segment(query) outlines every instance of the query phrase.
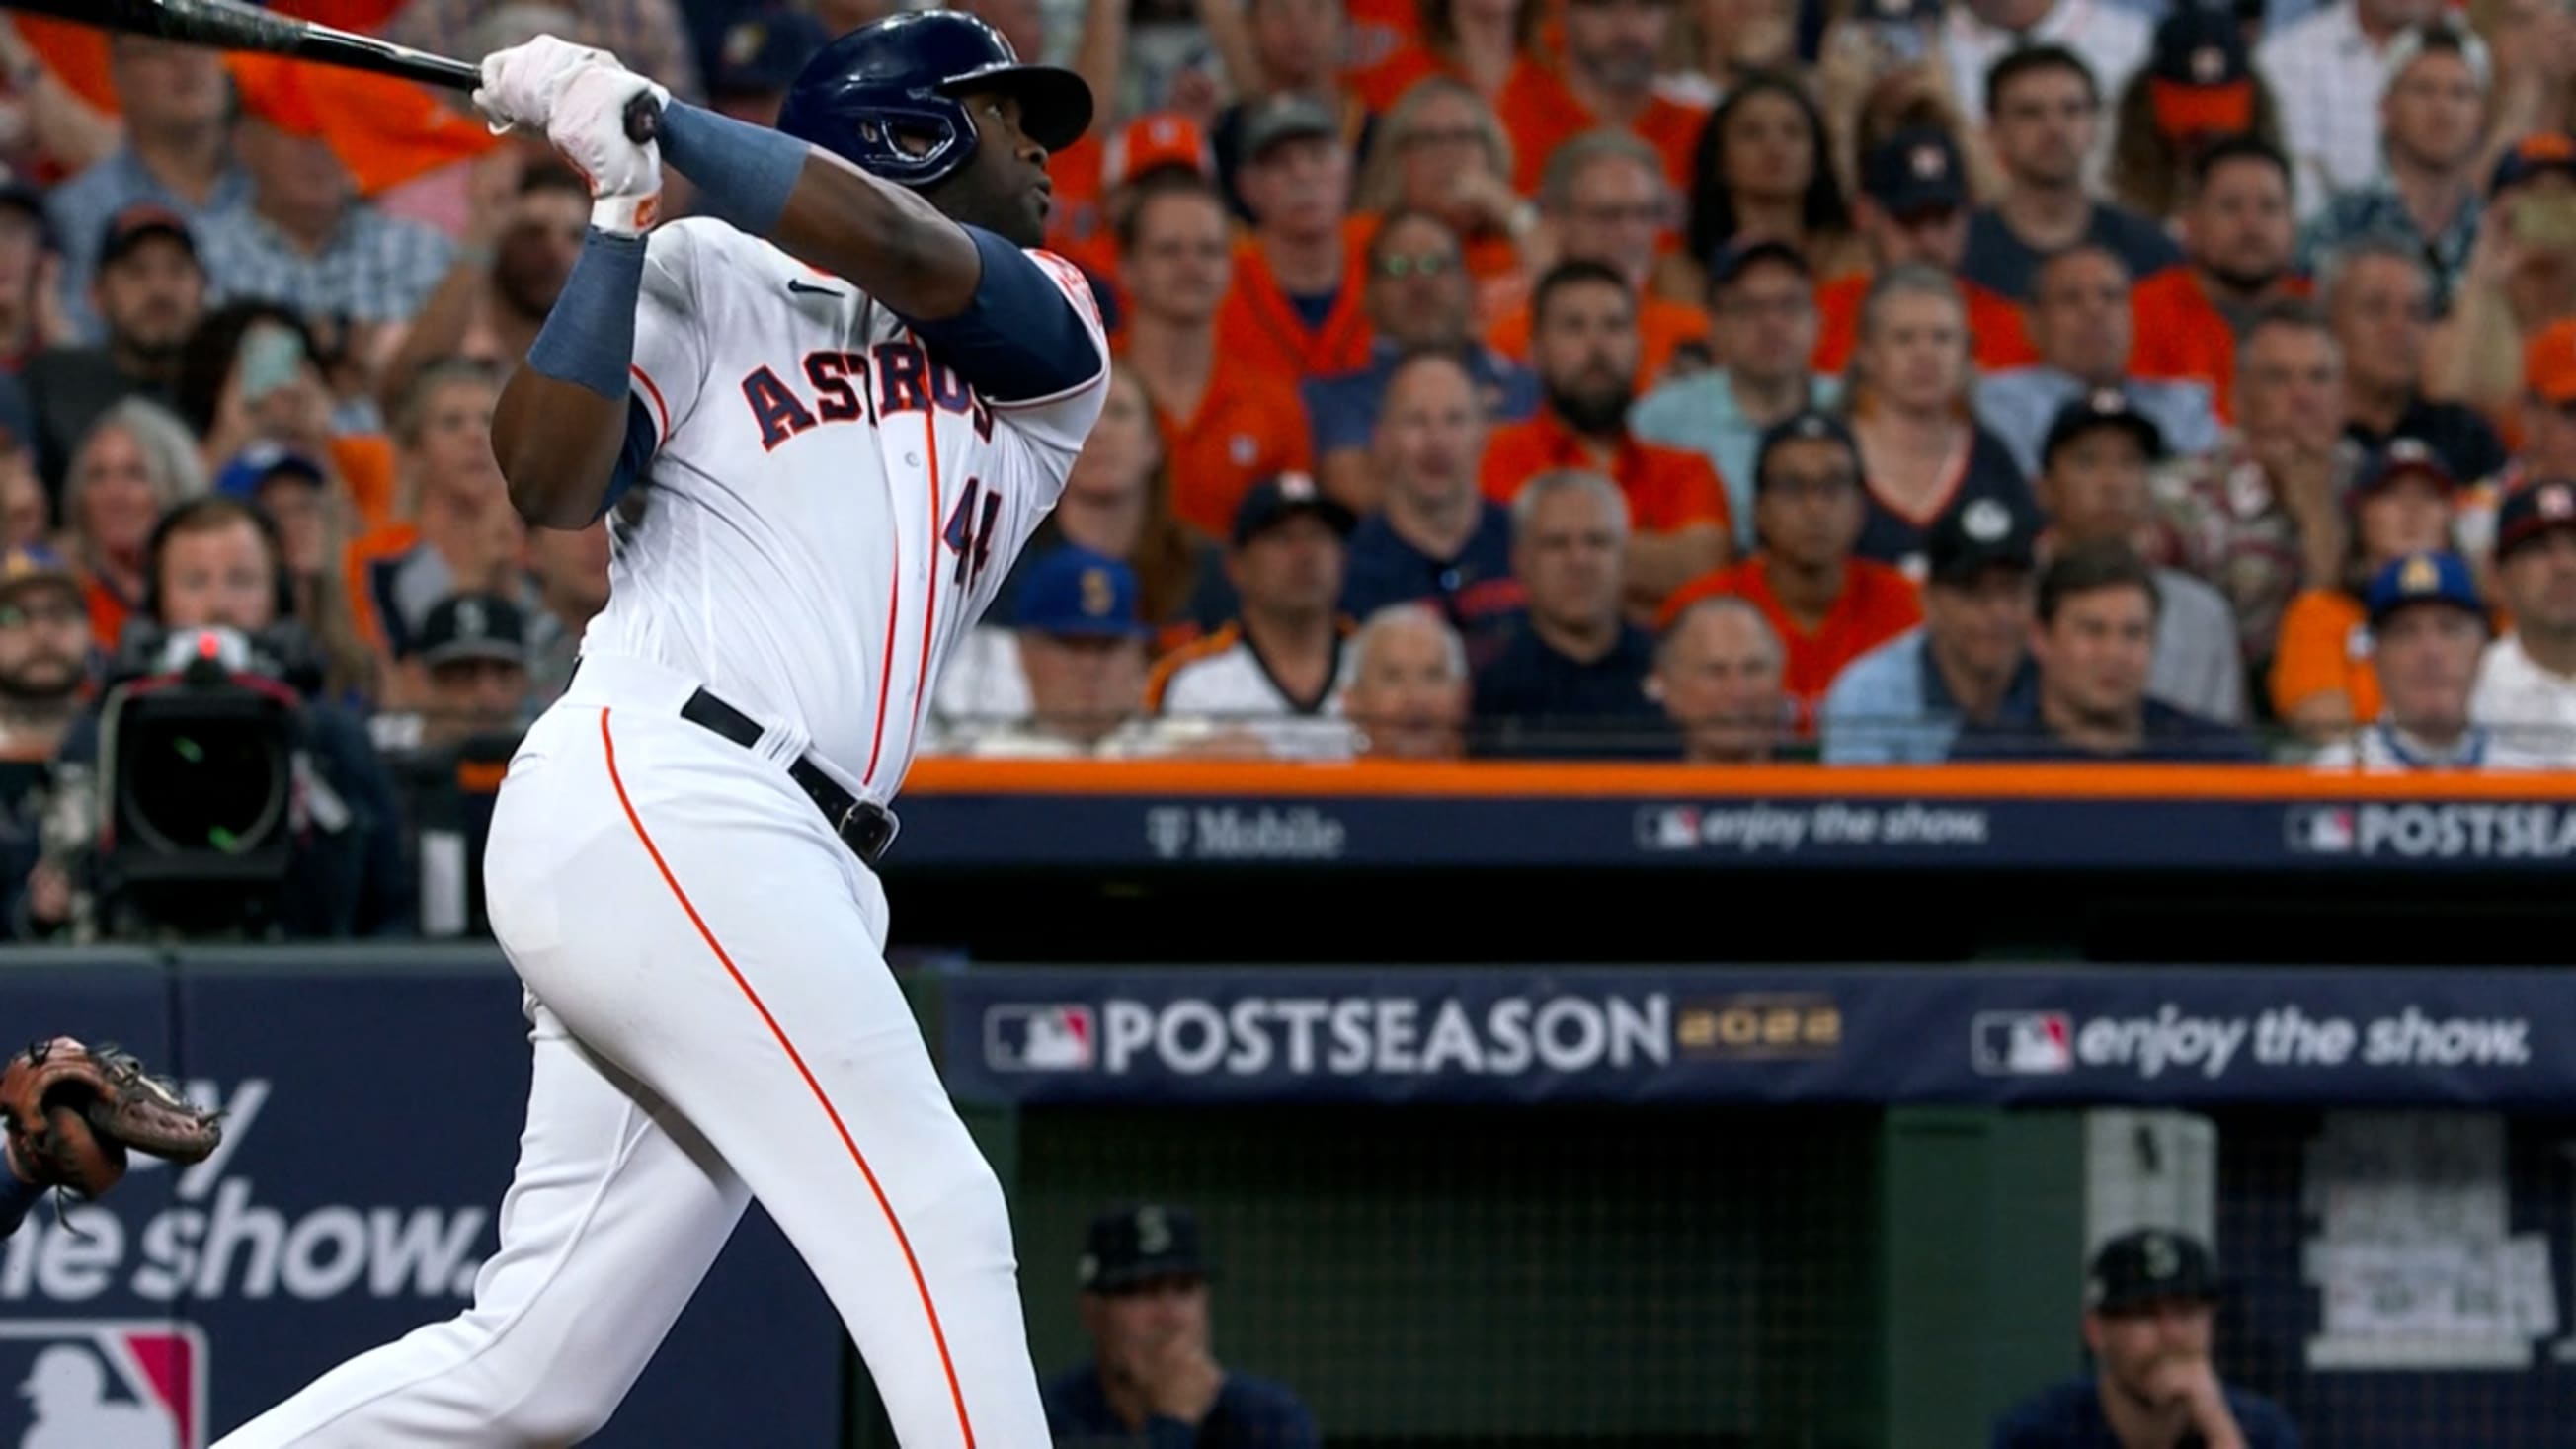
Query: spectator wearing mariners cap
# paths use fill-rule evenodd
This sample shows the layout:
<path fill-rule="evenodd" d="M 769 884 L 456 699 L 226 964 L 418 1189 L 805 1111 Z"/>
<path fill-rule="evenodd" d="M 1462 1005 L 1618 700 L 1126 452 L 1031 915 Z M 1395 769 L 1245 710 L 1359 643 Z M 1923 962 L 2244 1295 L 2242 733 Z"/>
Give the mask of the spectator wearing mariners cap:
<path fill-rule="evenodd" d="M 2122 1234 L 2099 1246 L 2086 1272 L 2081 1333 L 2092 1362 L 2090 1372 L 2044 1391 L 1999 1417 L 1992 1432 L 1992 1449 L 2176 1449 L 2188 1443 L 2235 1449 L 2297 1449 L 2299 1434 L 2285 1413 L 2269 1400 L 2222 1383 L 2211 1361 L 2215 1308 L 2224 1290 L 2209 1246 L 2185 1233 L 2149 1227 Z"/>
<path fill-rule="evenodd" d="M 1348 622 L 1338 611 L 1354 514 L 1301 472 L 1261 480 L 1248 491 L 1236 512 L 1223 570 L 1240 602 L 1236 619 L 1162 658 L 1146 681 L 1145 709 L 1156 716 L 1244 725 L 1274 754 L 1288 756 L 1338 755 L 1348 750 L 1348 734 L 1340 724 L 1342 696 L 1349 680 Z"/>
<path fill-rule="evenodd" d="M 2479 663 L 2491 636 L 2491 621 L 2467 561 L 2450 552 L 2423 552 L 2391 560 L 2369 584 L 2365 597 L 2372 644 L 2370 663 L 2383 707 L 2355 733 L 2328 743 L 2315 758 L 2320 766 L 2384 769 L 2536 767 L 2554 762 L 2473 721 L 2472 700 Z"/>
<path fill-rule="evenodd" d="M 1043 1388 L 1049 1429 L 1057 1445 L 1138 1444 L 1206 1449 L 1311 1449 L 1320 1441 L 1312 1415 L 1289 1387 L 1221 1366 L 1211 1353 L 1209 1270 L 1196 1214 L 1178 1205 L 1144 1203 L 1105 1211 L 1090 1224 L 1076 1268 L 1080 1318 L 1092 1346 L 1092 1360 L 1057 1374 Z"/>
<path fill-rule="evenodd" d="M 2382 701 L 2371 652 L 2377 635 L 2367 616 L 2365 602 L 2375 584 L 2396 560 L 2452 549 L 2452 508 L 2460 485 L 2441 460 L 2422 440 L 2400 437 L 2364 467 L 2346 498 L 2354 536 L 2345 576 L 2304 590 L 2286 608 L 2268 682 L 2274 715 L 2313 743 L 2336 739 L 2379 716 Z"/>
<path fill-rule="evenodd" d="M 2377 237 L 2431 266 L 2431 305 L 2438 315 L 2465 271 L 2485 206 L 2480 168 L 2494 77 L 2487 45 L 2463 22 L 2444 14 L 2398 30 L 2385 51 L 2386 82 L 2377 102 L 2385 167 L 2359 183 L 2337 190 L 2303 228 L 2299 245 L 2300 269 L 2314 274 L 2331 252 L 2365 237 Z"/>
<path fill-rule="evenodd" d="M 1826 281 L 1816 295 L 1822 324 L 1810 365 L 1818 372 L 1842 371 L 1861 339 L 1864 306 L 1876 276 L 1910 264 L 1928 267 L 1957 278 L 1967 246 L 1970 192 L 1960 149 L 1947 131 L 1917 126 L 1892 135 L 1863 157 L 1855 218 L 1870 260 L 1870 269 Z M 1958 284 L 1973 359 L 1979 368 L 2000 369 L 2027 364 L 2035 356 L 2020 310 L 2012 301 L 1975 282 L 1960 280 Z"/>
<path fill-rule="evenodd" d="M 2160 429 L 2120 391 L 2104 389 L 2069 401 L 2053 422 L 2044 443 L 2037 497 L 2048 518 L 2041 554 L 2112 540 L 2148 552 L 2157 537 L 2149 470 L 2166 455 Z M 2150 694 L 2178 708 L 2226 723 L 2241 724 L 2246 718 L 2246 679 L 2233 615 L 2223 595 L 2207 583 L 2178 569 L 2160 566 L 2154 569 L 2160 607 L 2150 679 Z"/>
<path fill-rule="evenodd" d="M 2513 621 L 2512 631 L 2489 645 L 2481 664 L 2472 704 L 2472 718 L 2523 750 L 2563 766 L 2576 765 L 2576 484 L 2549 480 L 2508 493 L 2499 512 L 2494 573 L 2503 608 Z"/>
<path fill-rule="evenodd" d="M 1840 380 L 1808 369 L 1819 321 L 1813 298 L 1813 275 L 1804 254 L 1786 242 L 1759 237 L 1730 242 L 1708 261 L 1711 369 L 1669 380 L 1635 404 L 1630 413 L 1630 429 L 1644 441 L 1695 451 L 1708 459 L 1725 487 L 1737 554 L 1755 548 L 1755 452 L 1765 429 L 1803 411 L 1829 409 L 1840 399 Z"/>
<path fill-rule="evenodd" d="M 145 202 L 116 214 L 99 240 L 90 295 L 106 329 L 101 345 L 56 345 L 32 358 L 22 375 L 33 420 L 30 442 L 48 491 L 57 496 L 72 450 L 100 415 L 124 397 L 140 395 L 168 406 L 184 344 L 205 310 L 205 276 L 188 223 L 177 212 Z"/>
<path fill-rule="evenodd" d="M 1853 661 L 1835 678 L 1819 710 L 1823 760 L 1828 764 L 1933 763 L 1946 759 L 1962 725 L 2027 715 L 2035 706 L 2036 671 L 2028 653 L 2040 522 L 2034 513 L 1983 501 L 1937 521 L 1928 545 L 1929 572 L 1921 595 L 1925 623 Z"/>
<path fill-rule="evenodd" d="M 1955 760 L 2186 762 L 2257 762 L 2263 757 L 2255 741 L 2237 729 L 2184 712 L 2151 697 L 2148 690 L 2159 598 L 2152 568 L 2124 543 L 2108 540 L 2065 551 L 2048 560 L 2041 572 L 2029 647 L 2039 669 L 2033 709 L 1962 728 L 1951 750 Z"/>
<path fill-rule="evenodd" d="M 452 745 L 474 735 L 516 730 L 529 686 L 529 621 L 516 601 L 496 594 L 467 593 L 449 596 L 432 607 L 423 622 L 416 659 L 409 662 L 421 672 L 425 744 L 435 747 Z"/>
<path fill-rule="evenodd" d="M 1784 661 L 1784 688 L 1796 707 L 1796 732 L 1813 734 L 1813 711 L 1841 670 L 1855 659 L 1916 625 L 1923 615 L 1915 584 L 1896 568 L 1854 554 L 1869 512 L 1859 453 L 1848 431 L 1830 415 L 1809 412 L 1775 425 L 1765 433 L 1756 464 L 1756 531 L 1762 546 L 1750 558 L 1687 583 L 1670 597 L 1658 614 L 1658 629 L 1668 631 L 1697 600 L 1725 595 L 1746 600 L 1765 620 Z M 1992 500 L 1975 500 L 1963 513 Z"/>

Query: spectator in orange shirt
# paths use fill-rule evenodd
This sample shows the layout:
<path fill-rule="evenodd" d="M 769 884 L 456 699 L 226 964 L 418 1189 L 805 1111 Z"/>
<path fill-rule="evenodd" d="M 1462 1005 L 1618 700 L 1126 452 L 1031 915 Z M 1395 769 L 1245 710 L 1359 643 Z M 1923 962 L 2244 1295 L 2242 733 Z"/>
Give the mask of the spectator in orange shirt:
<path fill-rule="evenodd" d="M 2346 574 L 2335 585 L 2306 588 L 2285 609 L 2268 681 L 2276 716 L 2311 742 L 2321 743 L 2347 735 L 2355 726 L 2378 719 L 2383 701 L 2371 654 L 2371 636 L 2363 600 L 2372 580 L 2396 560 L 2418 553 L 2448 553 L 2452 546 L 2452 503 L 2459 484 L 2441 458 L 2425 440 L 2399 436 L 2364 469 L 2346 500 L 2355 533 Z"/>
<path fill-rule="evenodd" d="M 1240 219 L 1251 220 L 1259 216 L 1241 172 L 1254 149 L 1247 145 L 1253 120 L 1280 100 L 1293 97 L 1309 103 L 1330 120 L 1347 156 L 1368 150 L 1374 122 L 1369 107 L 1345 87 L 1342 64 L 1347 51 L 1342 0 L 1198 0 L 1194 10 L 1221 60 L 1235 101 L 1217 114 L 1208 130 L 1220 166 L 1218 181 Z"/>
<path fill-rule="evenodd" d="M 1513 134 L 1518 190 L 1533 191 L 1553 150 L 1575 135 L 1604 125 L 1628 131 L 1655 148 L 1668 184 L 1677 191 L 1690 184 L 1692 153 L 1706 117 L 1706 109 L 1671 100 L 1654 85 L 1672 24 L 1675 0 L 1566 0 L 1559 12 L 1563 32 L 1561 65 L 1552 67 L 1524 57 L 1507 79 L 1494 104 Z"/>
<path fill-rule="evenodd" d="M 1533 353 L 1545 400 L 1537 417 L 1493 431 L 1479 476 L 1486 497 L 1509 502 L 1533 476 L 1558 468 L 1605 472 L 1626 496 L 1630 521 L 1625 550 L 1624 585 L 1630 611 L 1648 617 L 1671 590 L 1724 562 L 1730 550 L 1730 524 L 1721 483 L 1703 455 L 1641 442 L 1627 431 L 1638 342 L 1634 295 L 1620 275 L 1595 262 L 1562 262 L 1541 279 L 1533 303 L 1536 322 Z"/>
<path fill-rule="evenodd" d="M 1658 621 L 1668 629 L 1698 600 L 1720 595 L 1743 598 L 1759 610 L 1785 648 L 1785 690 L 1796 703 L 1799 733 L 1812 733 L 1814 709 L 1845 664 L 1921 622 L 1921 606 L 1916 586 L 1894 568 L 1853 556 L 1868 512 L 1857 445 L 1843 425 L 1825 413 L 1801 412 L 1766 431 L 1756 462 L 1756 532 L 1762 548 L 1748 560 L 1693 580 L 1668 598 Z"/>
<path fill-rule="evenodd" d="M 1523 244 L 1536 222 L 1535 212 L 1510 187 L 1510 145 L 1503 127 L 1483 98 L 1463 82 L 1439 75 L 1418 82 L 1376 127 L 1357 188 L 1356 207 L 1365 216 L 1382 219 L 1410 209 L 1436 217 L 1458 234 L 1467 272 L 1477 285 L 1477 316 L 1490 319 L 1516 300 L 1526 282 Z"/>
<path fill-rule="evenodd" d="M 2232 419 L 2235 354 L 2242 329 L 2265 302 L 2306 295 L 2309 284 L 2291 271 L 2295 238 L 2289 165 L 2278 149 L 2254 137 L 2240 136 L 2216 142 L 2194 159 L 2180 227 L 2185 262 L 2141 280 L 2131 294 L 2136 336 L 2129 369 L 2137 377 L 2191 379 L 2209 384 L 2224 421 Z"/>
<path fill-rule="evenodd" d="M 1743 764 L 1768 762 L 1783 741 L 1795 706 L 1784 689 L 1785 652 L 1772 624 L 1756 606 L 1732 595 L 1713 595 L 1697 600 L 1679 612 L 1660 634 L 1647 687 L 1680 736 L 1682 761 L 1697 764 Z"/>
<path fill-rule="evenodd" d="M 1958 148 L 1946 131 L 1919 127 L 1898 132 L 1870 153 L 1861 171 L 1863 195 L 1856 212 L 1872 270 L 1844 275 L 1822 285 L 1817 298 L 1822 322 L 1811 366 L 1818 372 L 1840 371 L 1848 362 L 1860 332 L 1860 315 L 1874 276 L 1911 263 L 1956 277 L 1965 254 L 1969 223 L 1967 182 Z M 2014 367 L 2037 360 L 2019 308 L 2011 301 L 1971 282 L 1956 282 L 1976 365 L 1990 370 Z"/>
<path fill-rule="evenodd" d="M 1240 178 L 1245 197 L 1257 221 L 1251 239 L 1237 248 L 1231 286 L 1215 320 L 1222 349 L 1273 371 L 1301 378 L 1348 371 L 1365 364 L 1371 334 L 1362 298 L 1360 257 L 1346 222 L 1351 157 L 1329 115 L 1304 96 L 1282 96 L 1269 101 L 1246 121 Z"/>
<path fill-rule="evenodd" d="M 1369 63 L 1351 79 L 1353 87 L 1371 110 L 1386 113 L 1421 79 L 1437 75 L 1463 81 L 1488 101 L 1497 98 L 1521 61 L 1542 52 L 1541 32 L 1550 6 L 1535 0 L 1416 0 L 1420 32 L 1416 39 Z"/>
<path fill-rule="evenodd" d="M 1173 486 L 1173 504 L 1181 519 L 1211 538 L 1227 535 L 1235 507 L 1256 479 L 1309 468 L 1309 434 L 1293 376 L 1264 369 L 1257 360 L 1220 346 L 1215 318 L 1230 275 L 1226 214 L 1213 185 L 1189 173 L 1170 169 L 1139 182 L 1137 198 L 1119 220 L 1124 273 L 1133 306 L 1117 361 L 1137 376 L 1152 399 Z"/>
<path fill-rule="evenodd" d="M 1647 286 L 1656 265 L 1658 243 L 1672 216 L 1672 198 L 1649 150 L 1632 136 L 1604 130 L 1570 140 L 1548 163 L 1538 205 L 1553 240 L 1557 260 L 1596 262 L 1619 274 L 1639 297 L 1639 326 L 1642 342 L 1634 383 L 1640 393 L 1654 387 L 1673 369 L 1676 355 L 1688 346 L 1703 345 L 1710 325 L 1701 308 L 1656 295 Z M 1525 305 L 1504 316 L 1488 333 L 1488 342 L 1507 355 L 1524 359 L 1529 351 L 1530 311 Z"/>
<path fill-rule="evenodd" d="M 1756 73 L 1728 92 L 1712 113 L 1695 148 L 1683 261 L 1694 271 L 1723 248 L 1757 239 L 1783 243 L 1800 251 L 1813 275 L 1832 277 L 1862 266 L 1865 260 L 1832 158 L 1833 150 L 1823 117 L 1801 85 L 1788 75 Z"/>
<path fill-rule="evenodd" d="M 431 607 L 453 593 L 494 593 L 509 597 L 531 616 L 543 608 L 532 577 L 524 566 L 524 535 L 492 451 L 490 429 L 499 386 L 489 366 L 459 358 L 421 371 L 393 417 L 406 524 L 380 530 L 350 546 L 347 563 L 351 597 L 367 641 L 391 661 L 409 660 Z"/>
<path fill-rule="evenodd" d="M 128 617 L 140 606 L 146 580 L 146 546 L 156 520 L 171 507 L 206 492 L 207 480 L 193 440 L 182 422 L 158 405 L 138 397 L 114 404 L 101 415 L 73 453 L 63 500 L 67 560 L 82 572 L 94 642 L 104 651 L 116 651 Z"/>
<path fill-rule="evenodd" d="M 1875 277 L 1860 311 L 1859 341 L 1848 375 L 1844 401 L 1860 453 L 1870 512 L 1858 546 L 1860 556 L 1894 565 L 1914 579 L 1923 577 L 1927 531 L 1944 513 L 1978 499 L 1992 499 L 2019 510 L 2032 506 L 2027 480 L 2005 446 L 1970 415 L 1969 315 L 1953 278 L 1926 266 L 1902 265 Z"/>

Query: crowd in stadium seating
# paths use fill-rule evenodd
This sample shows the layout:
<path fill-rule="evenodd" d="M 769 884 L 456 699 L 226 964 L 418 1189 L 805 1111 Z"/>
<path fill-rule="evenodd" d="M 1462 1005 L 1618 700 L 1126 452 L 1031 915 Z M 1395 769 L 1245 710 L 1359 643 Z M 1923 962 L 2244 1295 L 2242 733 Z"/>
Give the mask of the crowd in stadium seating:
<path fill-rule="evenodd" d="M 1047 522 L 937 689 L 928 748 L 974 756 L 1517 757 L 1856 762 L 2293 759 L 2374 768 L 2576 764 L 2576 17 L 2537 1 L 1963 0 L 1944 9 L 1744 0 L 975 0 L 1025 51 L 1067 58 L 1107 101 L 1091 133 L 1054 161 L 1053 246 L 1093 275 L 1119 356 L 1102 420 Z M 73 913 L 79 860 L 41 805 L 51 765 L 96 755 L 102 690 L 162 667 L 170 630 L 222 625 L 321 722 L 306 739 L 332 863 L 320 930 L 463 929 L 479 911 L 471 870 L 423 895 L 423 840 L 475 827 L 512 733 L 559 691 L 608 584 L 607 531 L 529 531 L 511 511 L 489 442 L 496 387 L 530 346 L 581 242 L 586 188 L 557 158 L 409 84 L 23 19 L 0 30 L 0 632 L 0 758 L 16 810 L 0 838 L 11 928 L 40 936 Z M 738 115 L 769 117 L 805 55 L 883 0 L 634 0 L 555 7 L 466 0 L 335 0 L 332 17 L 460 55 L 563 27 Z"/>

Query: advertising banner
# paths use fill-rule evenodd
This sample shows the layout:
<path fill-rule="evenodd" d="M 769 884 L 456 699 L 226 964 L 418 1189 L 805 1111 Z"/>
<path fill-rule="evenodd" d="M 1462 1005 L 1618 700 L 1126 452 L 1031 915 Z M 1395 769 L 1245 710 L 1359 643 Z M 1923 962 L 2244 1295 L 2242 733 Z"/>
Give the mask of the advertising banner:
<path fill-rule="evenodd" d="M 944 1070 L 959 1096 L 1005 1101 L 1906 1102 L 2560 1106 L 2576 1097 L 2576 1004 L 2559 976 L 2502 970 L 2327 971 L 2142 968 L 1851 970 L 1729 968 L 1654 970 L 1406 969 L 1402 970 L 968 971 L 957 976 L 948 999 Z"/>
<path fill-rule="evenodd" d="M 497 1247 L 495 1220 L 516 1156 L 530 1074 L 518 983 L 490 958 L 413 969 L 297 955 L 293 970 L 222 966 L 173 970 L 145 959 L 0 969 L 0 1042 L 59 1033 L 126 1044 L 226 1115 L 224 1145 L 211 1160 L 180 1172 L 138 1157 L 126 1183 L 97 1205 L 40 1209 L 0 1247 L 0 1444 L 201 1447 L 352 1355 L 464 1310 L 478 1269 Z M 755 1206 L 598 1445 L 833 1444 L 841 1418 L 839 1322 L 784 1240 Z"/>

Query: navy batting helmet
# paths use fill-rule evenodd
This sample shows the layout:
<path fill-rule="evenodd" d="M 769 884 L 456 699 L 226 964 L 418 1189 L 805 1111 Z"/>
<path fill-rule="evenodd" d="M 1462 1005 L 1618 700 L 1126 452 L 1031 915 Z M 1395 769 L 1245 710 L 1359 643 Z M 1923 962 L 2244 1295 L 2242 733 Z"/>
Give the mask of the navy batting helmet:
<path fill-rule="evenodd" d="M 1088 86 L 1076 73 L 1056 67 L 1022 64 L 1007 39 L 984 20 L 963 12 L 943 9 L 900 13 L 848 33 L 821 50 L 804 68 L 783 102 L 777 129 L 843 157 L 876 176 L 911 188 L 932 185 L 964 165 L 974 153 L 977 132 L 958 96 L 972 90 L 1006 91 L 1021 100 L 1023 131 L 1051 153 L 1063 150 L 1086 132 L 1094 109 Z"/>

